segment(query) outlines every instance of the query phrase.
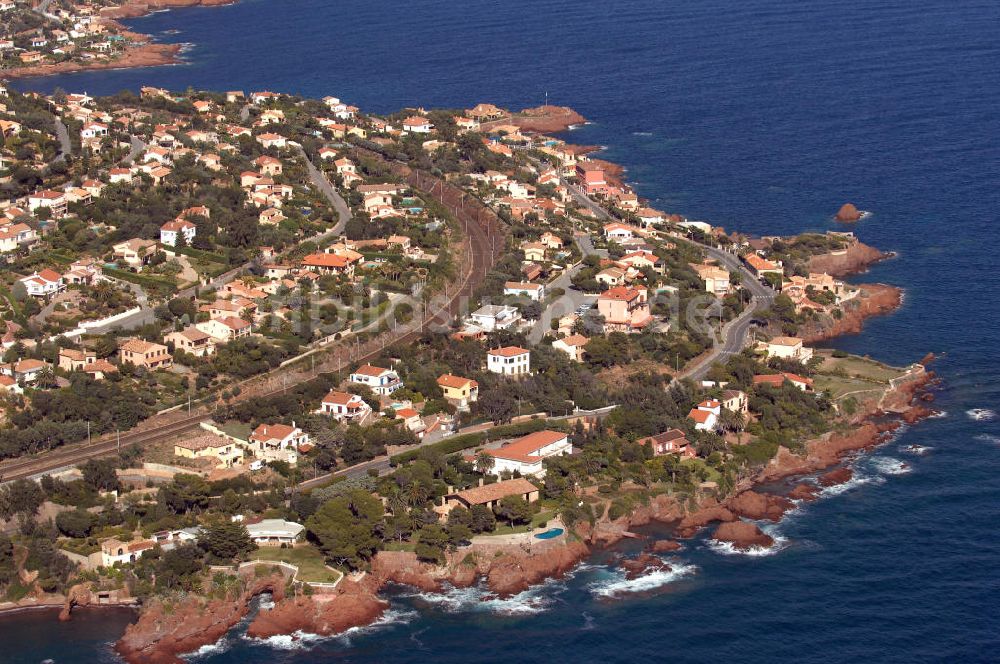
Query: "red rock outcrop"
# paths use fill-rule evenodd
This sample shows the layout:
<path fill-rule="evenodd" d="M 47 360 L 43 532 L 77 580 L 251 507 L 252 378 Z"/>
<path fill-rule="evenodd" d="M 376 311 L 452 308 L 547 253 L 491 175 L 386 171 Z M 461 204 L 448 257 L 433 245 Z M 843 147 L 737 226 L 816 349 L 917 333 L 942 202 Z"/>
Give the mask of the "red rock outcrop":
<path fill-rule="evenodd" d="M 710 523 L 718 521 L 727 522 L 732 522 L 737 518 L 730 510 L 723 506 L 719 505 L 713 505 L 704 507 L 689 515 L 684 517 L 677 526 L 676 531 L 676 535 L 681 538 L 690 538 L 699 530 Z"/>
<path fill-rule="evenodd" d="M 848 467 L 841 467 L 828 472 L 819 477 L 818 481 L 821 486 L 828 487 L 843 484 L 851 480 L 853 476 L 853 470 Z"/>
<path fill-rule="evenodd" d="M 139 1 L 131 0 L 119 6 L 101 9 L 100 15 L 105 18 L 114 19 L 141 17 L 158 10 L 164 9 L 203 6 L 217 6 L 231 4 L 236 0 L 151 0 Z"/>
<path fill-rule="evenodd" d="M 298 631 L 326 636 L 339 633 L 353 627 L 369 624 L 378 618 L 389 606 L 388 602 L 377 597 L 373 589 L 374 583 L 356 583 L 348 579 L 343 579 L 334 593 L 290 598 L 277 602 L 271 610 L 259 612 L 247 629 L 248 636 L 255 638 L 268 638 L 276 635 L 293 634 Z"/>
<path fill-rule="evenodd" d="M 552 547 L 534 554 L 508 553 L 488 562 L 487 585 L 491 590 L 501 596 L 510 596 L 526 590 L 530 586 L 549 578 L 557 578 L 563 575 L 589 554 L 589 549 L 583 542 L 575 541 L 561 546 Z"/>
<path fill-rule="evenodd" d="M 799 484 L 791 490 L 788 495 L 789 498 L 795 500 L 800 500 L 811 501 L 816 499 L 816 494 L 820 491 L 817 487 L 807 484 Z"/>
<path fill-rule="evenodd" d="M 775 543 L 773 539 L 764 533 L 755 525 L 744 521 L 734 521 L 720 524 L 713 533 L 712 538 L 717 541 L 731 543 L 734 547 L 744 550 L 756 547 L 768 547 Z"/>
<path fill-rule="evenodd" d="M 853 203 L 845 203 L 839 210 L 835 217 L 838 221 L 845 222 L 855 222 L 861 220 L 862 214 Z"/>
<path fill-rule="evenodd" d="M 635 558 L 625 558 L 619 561 L 618 565 L 625 571 L 627 580 L 632 580 L 650 573 L 658 571 L 669 571 L 672 567 L 657 556 L 646 553 L 644 553 Z"/>
<path fill-rule="evenodd" d="M 91 600 L 91 591 L 89 582 L 84 584 L 77 584 L 73 586 L 67 591 L 64 605 L 58 616 L 60 621 L 70 621 L 72 609 L 78 606 L 82 607 L 90 604 Z"/>
<path fill-rule="evenodd" d="M 517 126 L 523 131 L 528 131 L 546 134 L 565 131 L 573 126 L 584 124 L 586 119 L 571 108 L 551 105 L 525 109 L 518 114 L 502 122 L 506 124 L 512 124 Z"/>
<path fill-rule="evenodd" d="M 250 599 L 264 592 L 270 592 L 278 603 L 284 598 L 285 578 L 280 575 L 250 581 L 243 593 L 237 598 L 210 600 L 194 595 L 190 595 L 179 601 L 156 600 L 144 608 L 137 622 L 128 626 L 123 636 L 115 645 L 116 651 L 131 664 L 178 664 L 183 661 L 178 656 L 215 642 L 248 614 Z"/>
<path fill-rule="evenodd" d="M 800 329 L 799 336 L 807 343 L 814 343 L 846 335 L 859 334 L 862 330 L 864 321 L 870 317 L 889 314 L 899 308 L 902 302 L 902 292 L 899 288 L 882 284 L 862 284 L 859 295 L 841 307 L 842 315 L 840 319 L 825 315 Z"/>
<path fill-rule="evenodd" d="M 729 510 L 739 516 L 755 520 L 767 519 L 775 522 L 779 520 L 784 513 L 795 506 L 788 498 L 769 494 L 758 493 L 752 490 L 748 490 L 741 493 L 729 500 L 726 505 Z"/>
<path fill-rule="evenodd" d="M 674 540 L 658 540 L 653 542 L 650 548 L 654 553 L 664 553 L 673 552 L 681 549 L 682 545 L 678 542 Z"/>
<path fill-rule="evenodd" d="M 872 264 L 890 257 L 892 254 L 886 253 L 858 241 L 852 241 L 843 251 L 817 255 L 810 258 L 808 268 L 810 272 L 824 272 L 833 276 L 841 277 L 862 272 Z"/>

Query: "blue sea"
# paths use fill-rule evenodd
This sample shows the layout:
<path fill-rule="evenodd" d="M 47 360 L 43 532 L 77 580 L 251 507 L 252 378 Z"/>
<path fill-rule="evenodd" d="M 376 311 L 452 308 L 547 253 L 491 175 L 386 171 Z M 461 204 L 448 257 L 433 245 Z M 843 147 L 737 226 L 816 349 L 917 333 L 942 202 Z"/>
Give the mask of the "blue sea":
<path fill-rule="evenodd" d="M 895 440 L 856 461 L 856 479 L 770 528 L 782 546 L 769 556 L 731 555 L 696 539 L 675 557 L 675 572 L 627 583 L 598 557 L 572 575 L 506 602 L 486 602 L 473 590 L 436 597 L 397 594 L 390 617 L 374 627 L 327 640 L 251 643 L 235 631 L 197 662 L 499 662 L 627 661 L 970 662 L 1000 661 L 1000 421 L 969 416 L 970 409 L 997 409 L 1000 392 L 1000 278 L 995 237 L 1000 195 L 1000 6 L 995 0 L 654 0 L 458 2 L 447 1 L 247 0 L 228 7 L 175 10 L 128 22 L 164 41 L 191 43 L 184 66 L 80 74 L 18 83 L 16 87 L 106 94 L 146 84 L 170 88 L 267 89 L 315 96 L 335 95 L 369 110 L 390 111 L 409 105 L 460 108 L 484 101 L 515 108 L 549 102 L 573 106 L 592 122 L 568 135 L 574 142 L 606 146 L 603 157 L 626 165 L 628 178 L 653 205 L 733 229 L 770 234 L 841 228 L 830 217 L 846 200 L 873 214 L 856 227 L 862 240 L 899 254 L 860 278 L 903 286 L 905 306 L 892 316 L 871 320 L 861 335 L 838 340 L 837 346 L 893 363 L 912 363 L 933 350 L 943 382 L 935 403 L 942 415 L 901 432 Z M 113 661 L 109 647 L 129 618 L 92 612 L 82 621 L 62 625 L 25 614 L 0 619 L 5 662 Z M 905 451 L 911 444 L 929 448 L 922 456 Z"/>

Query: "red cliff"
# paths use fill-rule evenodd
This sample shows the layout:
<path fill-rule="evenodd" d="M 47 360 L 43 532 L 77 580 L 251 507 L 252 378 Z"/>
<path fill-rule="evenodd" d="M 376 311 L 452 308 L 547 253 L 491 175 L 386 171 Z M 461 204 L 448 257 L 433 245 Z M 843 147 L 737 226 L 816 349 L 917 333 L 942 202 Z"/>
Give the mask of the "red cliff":
<path fill-rule="evenodd" d="M 813 343 L 846 335 L 861 333 L 865 319 L 870 317 L 889 314 L 899 308 L 902 302 L 902 292 L 899 288 L 883 284 L 863 284 L 859 286 L 861 291 L 855 298 L 844 303 L 841 308 L 842 314 L 841 318 L 825 315 L 817 318 L 815 322 L 802 326 L 798 335 L 807 343 Z"/>
<path fill-rule="evenodd" d="M 817 255 L 810 258 L 808 268 L 810 272 L 825 273 L 838 277 L 846 276 L 864 271 L 871 265 L 892 256 L 866 244 L 854 240 L 844 249 L 840 251 Z"/>
<path fill-rule="evenodd" d="M 720 542 L 726 542 L 732 544 L 735 548 L 745 550 L 757 547 L 768 547 L 775 543 L 773 539 L 761 531 L 757 526 L 745 521 L 736 521 L 719 524 L 711 538 Z"/>

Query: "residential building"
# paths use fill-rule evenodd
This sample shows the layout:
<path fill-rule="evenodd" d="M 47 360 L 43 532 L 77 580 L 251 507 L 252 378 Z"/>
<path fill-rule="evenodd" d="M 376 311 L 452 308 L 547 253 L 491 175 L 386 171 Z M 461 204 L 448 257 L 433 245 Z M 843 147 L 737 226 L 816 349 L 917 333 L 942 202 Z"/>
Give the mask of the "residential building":
<path fill-rule="evenodd" d="M 665 432 L 636 440 L 639 444 L 651 446 L 654 456 L 661 456 L 667 454 L 674 454 L 684 458 L 692 458 L 696 456 L 696 451 L 687 439 L 686 435 L 683 431 L 676 429 L 670 429 Z"/>
<path fill-rule="evenodd" d="M 765 385 L 773 387 L 781 387 L 787 381 L 802 391 L 813 391 L 813 380 L 793 373 L 784 372 L 779 374 L 767 375 L 756 375 L 752 378 L 754 387 Z"/>
<path fill-rule="evenodd" d="M 449 510 L 457 506 L 461 506 L 467 509 L 477 505 L 484 505 L 491 509 L 498 505 L 503 498 L 514 496 L 522 498 L 529 502 L 536 502 L 539 498 L 539 488 L 524 478 L 516 478 L 509 480 L 474 487 L 445 495 L 445 507 Z"/>
<path fill-rule="evenodd" d="M 692 264 L 691 266 L 703 281 L 706 291 L 720 297 L 727 295 L 730 288 L 730 276 L 728 271 L 716 265 L 702 264 Z"/>
<path fill-rule="evenodd" d="M 813 352 L 811 348 L 804 347 L 802 339 L 795 337 L 780 336 L 772 338 L 770 341 L 763 342 L 764 348 L 768 357 L 772 357 L 786 359 L 790 359 L 801 362 L 806 362 L 812 358 Z"/>
<path fill-rule="evenodd" d="M 551 343 L 553 347 L 566 353 L 570 359 L 576 362 L 582 362 L 585 354 L 585 347 L 589 341 L 588 337 L 578 334 L 573 334 L 563 338 L 557 339 Z"/>
<path fill-rule="evenodd" d="M 250 322 L 234 316 L 224 316 L 195 324 L 196 329 L 208 335 L 218 344 L 224 344 L 239 338 L 250 337 L 252 330 L 252 326 Z"/>
<path fill-rule="evenodd" d="M 194 326 L 190 326 L 182 330 L 169 333 L 165 336 L 164 341 L 169 344 L 173 344 L 175 350 L 179 350 L 198 357 L 204 357 L 214 354 L 215 350 L 215 343 L 212 336 Z"/>
<path fill-rule="evenodd" d="M 91 351 L 85 350 L 79 350 L 68 348 L 60 348 L 58 356 L 58 367 L 66 371 L 81 371 L 89 364 L 94 363 L 97 359 L 96 354 Z"/>
<path fill-rule="evenodd" d="M 304 452 L 311 448 L 311 443 L 309 435 L 296 426 L 294 421 L 291 426 L 283 424 L 275 424 L 261 423 L 250 435 L 249 442 L 254 449 L 263 452 L 285 450 L 299 451 Z"/>
<path fill-rule="evenodd" d="M 604 320 L 605 331 L 620 331 L 628 333 L 639 332 L 652 322 L 647 290 L 643 288 L 637 288 L 618 286 L 602 293 L 598 299 L 598 309 Z"/>
<path fill-rule="evenodd" d="M 474 380 L 449 374 L 444 374 L 437 379 L 437 384 L 442 390 L 444 397 L 451 403 L 461 410 L 467 410 L 470 404 L 478 401 L 478 382 Z"/>
<path fill-rule="evenodd" d="M 505 282 L 504 296 L 524 296 L 534 301 L 541 301 L 545 296 L 545 285 L 525 282 Z"/>
<path fill-rule="evenodd" d="M 491 473 L 498 475 L 506 472 L 517 473 L 523 476 L 544 477 L 543 460 L 551 457 L 571 454 L 573 450 L 567 434 L 558 431 L 542 430 L 524 436 L 496 449 L 482 450 L 494 458 L 494 463 Z"/>
<path fill-rule="evenodd" d="M 143 367 L 149 370 L 167 369 L 173 364 L 172 356 L 167 347 L 163 345 L 149 342 L 141 339 L 133 338 L 122 343 L 119 350 L 120 362 L 129 363 L 137 367 Z"/>
<path fill-rule="evenodd" d="M 160 242 L 165 245 L 172 246 L 176 246 L 179 234 L 183 236 L 186 244 L 190 245 L 196 235 L 196 225 L 188 220 L 179 218 L 162 224 L 160 231 Z"/>
<path fill-rule="evenodd" d="M 491 350 L 487 354 L 487 370 L 497 374 L 512 376 L 526 375 L 530 373 L 530 351 L 516 346 L 509 346 Z"/>
<path fill-rule="evenodd" d="M 246 527 L 252 541 L 259 546 L 279 547 L 283 545 L 292 546 L 298 541 L 305 529 L 303 525 L 281 519 L 264 519 L 255 523 L 248 523 Z"/>
<path fill-rule="evenodd" d="M 132 239 L 112 246 L 114 257 L 134 269 L 138 269 L 148 264 L 157 251 L 156 243 L 152 240 Z"/>
<path fill-rule="evenodd" d="M 229 468 L 243 460 L 244 452 L 234 441 L 211 433 L 206 433 L 174 444 L 174 455 L 182 458 L 194 460 L 204 458 L 209 458 L 217 461 L 216 468 Z"/>
<path fill-rule="evenodd" d="M 153 549 L 157 544 L 151 540 L 134 540 L 130 542 L 123 542 L 115 538 L 111 538 L 101 542 L 101 565 L 105 567 L 111 567 L 117 564 L 121 565 L 134 563 L 146 551 Z"/>
<path fill-rule="evenodd" d="M 45 297 L 56 294 L 65 288 L 63 277 L 58 273 L 46 268 L 27 277 L 18 280 L 24 286 L 26 291 L 29 296 L 38 297 Z"/>
<path fill-rule="evenodd" d="M 365 419 L 372 409 L 360 396 L 341 391 L 332 390 L 322 399 L 318 413 L 329 415 L 339 421 L 361 421 Z"/>
<path fill-rule="evenodd" d="M 503 305 L 485 305 L 468 316 L 467 322 L 487 332 L 492 332 L 498 330 L 509 329 L 521 320 L 520 312 L 515 307 Z"/>
<path fill-rule="evenodd" d="M 350 376 L 350 381 L 356 384 L 368 386 L 376 395 L 387 396 L 404 386 L 400 379 L 396 371 L 365 364 L 354 371 Z"/>

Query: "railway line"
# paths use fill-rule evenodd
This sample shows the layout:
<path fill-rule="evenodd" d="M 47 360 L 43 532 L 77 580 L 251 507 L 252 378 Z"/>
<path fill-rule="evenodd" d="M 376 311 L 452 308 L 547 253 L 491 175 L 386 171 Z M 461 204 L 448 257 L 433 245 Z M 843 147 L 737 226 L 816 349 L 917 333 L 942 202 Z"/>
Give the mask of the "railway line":
<path fill-rule="evenodd" d="M 406 168 L 405 176 L 410 184 L 444 204 L 464 226 L 467 256 L 467 269 L 463 271 L 459 287 L 452 293 L 449 288 L 448 300 L 413 325 L 388 332 L 387 336 L 370 342 L 355 355 L 337 355 L 333 364 L 327 363 L 307 372 L 298 372 L 283 368 L 272 371 L 262 381 L 260 377 L 249 380 L 265 383 L 279 375 L 291 376 L 279 388 L 258 392 L 246 390 L 246 395 L 258 398 L 280 394 L 290 387 L 314 378 L 320 374 L 339 371 L 350 364 L 374 358 L 388 345 L 416 341 L 432 324 L 445 325 L 455 315 L 461 312 L 463 303 L 469 299 L 503 250 L 505 226 L 493 212 L 458 188 L 428 174 Z M 209 410 L 202 406 L 171 421 L 109 435 L 84 443 L 76 443 L 29 457 L 0 462 L 0 484 L 20 479 L 31 478 L 77 465 L 90 459 L 109 455 L 131 446 L 160 442 L 198 428 L 201 423 L 212 419 Z"/>

